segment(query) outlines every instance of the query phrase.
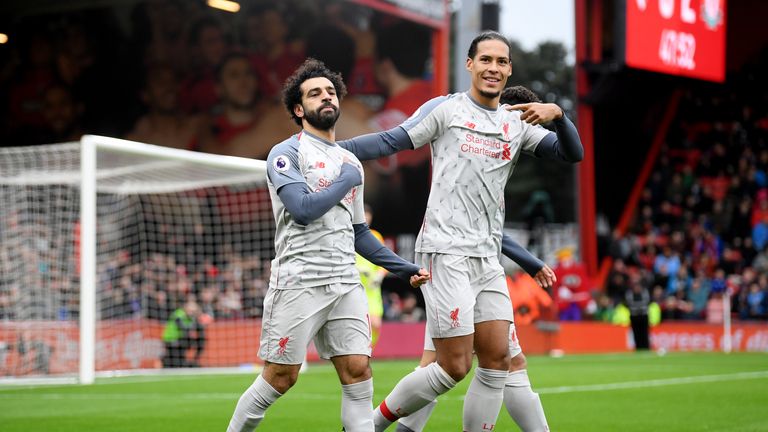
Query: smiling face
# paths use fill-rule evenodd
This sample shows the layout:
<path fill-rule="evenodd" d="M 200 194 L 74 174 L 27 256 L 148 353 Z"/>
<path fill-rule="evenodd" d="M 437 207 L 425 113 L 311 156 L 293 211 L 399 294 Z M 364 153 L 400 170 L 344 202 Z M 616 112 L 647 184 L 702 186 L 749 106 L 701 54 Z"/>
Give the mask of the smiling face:
<path fill-rule="evenodd" d="M 329 130 L 334 126 L 339 116 L 339 101 L 335 87 L 330 80 L 324 77 L 318 77 L 305 80 L 300 87 L 302 98 L 301 104 L 295 107 L 294 111 L 297 116 L 301 117 L 314 127 L 320 130 Z"/>
<path fill-rule="evenodd" d="M 477 45 L 477 50 L 473 58 L 467 58 L 466 68 L 471 75 L 471 86 L 470 95 L 482 104 L 494 107 L 498 105 L 499 96 L 513 70 L 510 61 L 509 45 L 499 40 L 491 39 L 481 41 Z"/>

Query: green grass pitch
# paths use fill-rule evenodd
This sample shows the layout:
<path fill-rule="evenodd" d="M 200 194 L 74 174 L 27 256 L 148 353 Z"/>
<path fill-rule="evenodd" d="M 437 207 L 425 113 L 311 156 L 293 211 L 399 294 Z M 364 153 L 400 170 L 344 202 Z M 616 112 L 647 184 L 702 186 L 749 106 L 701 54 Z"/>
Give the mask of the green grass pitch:
<path fill-rule="evenodd" d="M 768 353 L 734 354 L 669 354 L 661 357 L 653 353 L 637 354 L 568 356 L 561 358 L 529 357 L 529 374 L 543 401 L 551 429 L 557 431 L 768 431 Z M 239 396 L 254 378 L 253 374 L 229 375 L 156 376 L 101 379 L 93 386 L 70 385 L 30 387 L 0 386 L 0 432 L 53 431 L 224 431 Z M 340 388 L 331 364 L 312 364 L 294 388 L 271 408 L 259 431 L 340 431 Z M 468 384 L 468 379 L 440 399 L 426 431 L 461 431 L 462 397 Z M 379 402 L 400 378 L 415 366 L 416 361 L 374 361 L 375 403 Z M 495 431 L 518 431 L 503 407 Z"/>

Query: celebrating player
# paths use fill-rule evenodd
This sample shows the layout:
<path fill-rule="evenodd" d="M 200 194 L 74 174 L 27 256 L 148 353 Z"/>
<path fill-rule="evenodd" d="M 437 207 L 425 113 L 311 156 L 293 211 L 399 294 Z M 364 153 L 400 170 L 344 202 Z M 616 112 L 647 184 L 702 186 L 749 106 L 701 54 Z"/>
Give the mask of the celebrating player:
<path fill-rule="evenodd" d="M 283 91 L 284 104 L 302 131 L 274 147 L 267 158 L 267 178 L 276 224 L 275 244 L 276 256 L 272 263 L 270 285 L 265 301 L 264 317 L 259 354 L 265 363 L 264 370 L 240 398 L 228 428 L 228 432 L 251 431 L 261 422 L 268 407 L 294 385 L 309 342 L 313 339 L 320 355 L 333 361 L 342 385 L 342 423 L 348 432 L 373 431 L 372 405 L 373 387 L 369 362 L 371 347 L 366 296 L 355 267 L 355 251 L 398 276 L 407 280 L 415 287 L 424 283 L 429 275 L 425 270 L 398 257 L 376 240 L 365 223 L 363 205 L 362 167 L 356 157 L 336 144 L 334 126 L 339 116 L 339 101 L 347 91 L 339 75 L 330 71 L 320 62 L 309 59 L 286 82 Z"/>
<path fill-rule="evenodd" d="M 384 430 L 393 422 L 418 410 L 455 386 L 468 372 L 472 365 L 473 347 L 480 362 L 464 401 L 463 431 L 487 430 L 495 424 L 508 380 L 533 395 L 526 377 L 507 373 L 510 366 L 509 327 L 513 319 L 511 304 L 498 254 L 504 245 L 502 230 L 504 219 L 504 189 L 521 151 L 541 157 L 573 163 L 582 160 L 583 150 L 576 129 L 557 105 L 536 103 L 515 105 L 506 109 L 499 109 L 500 94 L 511 72 L 509 41 L 497 32 L 484 32 L 474 39 L 469 48 L 466 66 L 471 76 L 471 89 L 467 92 L 438 97 L 424 104 L 400 127 L 409 136 L 404 141 L 399 130 L 388 131 L 391 138 L 385 145 L 364 147 L 362 141 L 343 144 L 361 159 L 372 159 L 401 150 L 417 148 L 429 143 L 432 151 L 432 185 L 423 225 L 416 242 L 417 261 L 430 270 L 433 278 L 422 288 L 427 306 L 427 326 L 435 344 L 437 361 L 404 377 L 375 411 L 376 431 Z M 556 134 L 536 126 L 554 120 Z"/>

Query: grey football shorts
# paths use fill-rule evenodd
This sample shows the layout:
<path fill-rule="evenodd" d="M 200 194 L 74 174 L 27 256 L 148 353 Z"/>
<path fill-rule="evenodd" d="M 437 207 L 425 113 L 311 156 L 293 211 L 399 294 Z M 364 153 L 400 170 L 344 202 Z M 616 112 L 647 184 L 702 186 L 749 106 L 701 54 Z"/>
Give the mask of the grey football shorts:
<path fill-rule="evenodd" d="M 427 331 L 434 338 L 445 338 L 462 336 L 474 333 L 474 323 L 496 320 L 513 321 L 513 314 L 503 269 L 497 257 L 473 257 L 433 253 L 416 253 L 416 263 L 430 272 L 432 278 L 421 287 L 427 310 Z"/>
<path fill-rule="evenodd" d="M 280 364 L 300 364 L 304 361 L 309 343 L 313 341 L 321 358 L 327 359 L 343 355 L 371 355 L 371 341 L 367 299 L 364 289 L 361 284 L 333 284 L 309 288 L 278 290 L 270 289 L 265 297 L 259 355 L 262 360 Z"/>

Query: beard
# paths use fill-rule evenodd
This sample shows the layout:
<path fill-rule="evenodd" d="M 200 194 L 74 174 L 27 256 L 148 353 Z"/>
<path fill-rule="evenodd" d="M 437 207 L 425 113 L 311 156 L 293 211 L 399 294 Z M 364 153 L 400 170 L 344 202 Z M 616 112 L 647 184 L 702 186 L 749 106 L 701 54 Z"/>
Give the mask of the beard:
<path fill-rule="evenodd" d="M 305 110 L 305 118 L 308 123 L 319 130 L 327 131 L 334 127 L 340 115 L 339 109 L 330 103 L 324 104 L 315 111 L 311 111 Z M 324 112 L 323 110 L 328 107 L 333 107 L 333 112 Z"/>
<path fill-rule="evenodd" d="M 493 99 L 499 96 L 502 93 L 499 91 L 495 92 L 491 92 L 482 90 L 479 90 L 479 94 L 484 97 L 489 99 Z"/>

